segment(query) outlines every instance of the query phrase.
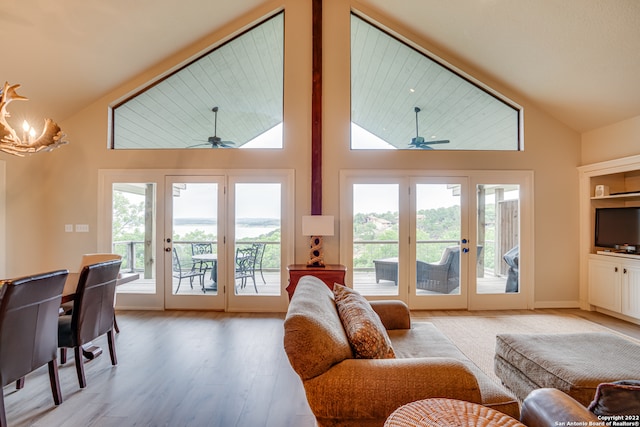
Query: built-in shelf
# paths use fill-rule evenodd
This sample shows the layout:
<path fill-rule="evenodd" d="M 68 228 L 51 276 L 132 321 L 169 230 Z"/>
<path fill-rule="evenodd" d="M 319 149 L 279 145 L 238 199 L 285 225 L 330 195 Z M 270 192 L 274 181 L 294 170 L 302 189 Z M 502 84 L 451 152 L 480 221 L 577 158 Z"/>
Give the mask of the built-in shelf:
<path fill-rule="evenodd" d="M 623 199 L 636 198 L 640 197 L 640 192 L 632 192 L 634 193 L 629 193 L 617 194 L 599 197 L 591 197 L 591 200 L 598 200 L 619 199 Z"/>
<path fill-rule="evenodd" d="M 629 157 L 605 161 L 579 167 L 580 177 L 580 298 L 581 308 L 588 310 L 596 309 L 625 320 L 640 324 L 640 255 L 632 253 L 609 250 L 595 246 L 594 236 L 596 208 L 610 208 L 640 206 L 640 154 Z M 600 195 L 602 190 L 609 195 L 595 197 L 596 190 Z"/>
<path fill-rule="evenodd" d="M 638 254 L 633 254 L 624 252 L 602 251 L 597 251 L 597 255 L 602 255 L 616 257 L 623 258 L 636 259 L 636 260 L 640 259 L 640 255 Z"/>

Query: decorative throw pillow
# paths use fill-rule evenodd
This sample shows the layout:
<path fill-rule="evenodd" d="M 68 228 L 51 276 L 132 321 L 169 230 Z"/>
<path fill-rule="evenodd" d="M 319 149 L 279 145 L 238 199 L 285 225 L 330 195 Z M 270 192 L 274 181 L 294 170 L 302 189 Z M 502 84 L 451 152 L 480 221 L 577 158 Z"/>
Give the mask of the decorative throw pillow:
<path fill-rule="evenodd" d="M 623 380 L 610 383 L 601 383 L 597 388 L 595 397 L 587 409 L 597 415 L 636 415 L 640 414 L 640 381 L 636 380 Z"/>
<path fill-rule="evenodd" d="M 371 359 L 396 358 L 388 335 L 378 315 L 364 297 L 352 289 L 339 284 L 334 284 L 334 293 L 336 305 L 342 323 L 356 358 Z"/>

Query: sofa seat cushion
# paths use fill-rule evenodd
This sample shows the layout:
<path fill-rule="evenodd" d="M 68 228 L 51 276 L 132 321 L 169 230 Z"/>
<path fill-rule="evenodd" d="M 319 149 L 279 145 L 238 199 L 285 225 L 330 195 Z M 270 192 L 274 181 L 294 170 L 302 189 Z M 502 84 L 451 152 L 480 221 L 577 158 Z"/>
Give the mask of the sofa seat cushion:
<path fill-rule="evenodd" d="M 482 397 L 482 404 L 516 418 L 519 418 L 519 404 L 516 398 L 512 397 L 501 387 L 488 376 L 463 353 L 438 329 L 430 322 L 413 322 L 410 329 L 389 330 L 388 332 L 397 358 L 441 357 L 455 359 L 463 363 L 476 377 Z"/>
<path fill-rule="evenodd" d="M 368 301 L 356 291 L 345 286 L 335 284 L 333 290 L 338 313 L 356 358 L 367 359 L 382 359 L 395 357 L 391 342 L 379 316 L 373 309 Z"/>

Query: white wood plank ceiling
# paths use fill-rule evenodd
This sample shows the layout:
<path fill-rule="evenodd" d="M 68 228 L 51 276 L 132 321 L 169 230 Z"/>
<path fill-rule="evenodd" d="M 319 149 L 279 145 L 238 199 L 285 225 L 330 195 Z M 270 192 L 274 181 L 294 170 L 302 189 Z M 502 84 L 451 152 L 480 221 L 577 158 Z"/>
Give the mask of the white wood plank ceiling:
<path fill-rule="evenodd" d="M 431 145 L 431 149 L 500 150 L 516 150 L 518 146 L 518 110 L 480 88 L 431 59 L 353 14 L 351 21 L 352 47 L 352 118 L 354 123 L 397 148 L 410 148 L 410 142 L 416 135 L 416 120 L 415 107 L 422 109 L 418 114 L 419 134 L 426 140 L 449 140 L 449 144 Z"/>
<path fill-rule="evenodd" d="M 214 134 L 214 107 L 218 107 L 216 136 L 233 143 L 233 147 L 240 147 L 282 122 L 283 94 L 283 12 L 183 68 L 114 109 L 114 127 L 115 147 L 132 149 L 211 148 L 206 140 Z M 419 52 L 353 15 L 352 24 L 352 122 L 396 148 L 411 148 L 410 141 L 416 136 L 415 107 L 422 109 L 418 115 L 420 135 L 427 141 L 435 139 L 451 141 L 446 144 L 427 146 L 432 149 L 501 150 L 518 150 L 518 110 Z"/>
<path fill-rule="evenodd" d="M 214 136 L 214 118 L 213 107 L 218 107 L 216 134 L 224 141 L 232 141 L 235 147 L 239 147 L 282 122 L 283 76 L 283 12 L 214 50 L 208 54 L 174 73 L 114 109 L 114 138 L 116 148 L 148 149 L 155 148 L 185 148 L 189 147 L 212 148 L 207 142 L 209 137 Z"/>

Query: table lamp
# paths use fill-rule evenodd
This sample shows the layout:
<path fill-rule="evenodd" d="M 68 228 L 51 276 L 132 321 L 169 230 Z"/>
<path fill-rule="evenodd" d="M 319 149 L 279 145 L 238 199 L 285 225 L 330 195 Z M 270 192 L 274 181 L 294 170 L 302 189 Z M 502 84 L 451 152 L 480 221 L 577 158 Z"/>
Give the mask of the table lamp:
<path fill-rule="evenodd" d="M 302 234 L 306 236 L 310 236 L 310 258 L 306 265 L 309 267 L 325 267 L 324 261 L 323 244 L 323 236 L 334 236 L 334 217 L 326 215 L 310 215 L 302 217 Z"/>

